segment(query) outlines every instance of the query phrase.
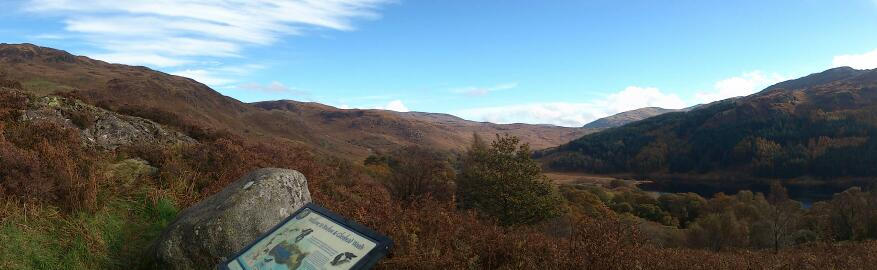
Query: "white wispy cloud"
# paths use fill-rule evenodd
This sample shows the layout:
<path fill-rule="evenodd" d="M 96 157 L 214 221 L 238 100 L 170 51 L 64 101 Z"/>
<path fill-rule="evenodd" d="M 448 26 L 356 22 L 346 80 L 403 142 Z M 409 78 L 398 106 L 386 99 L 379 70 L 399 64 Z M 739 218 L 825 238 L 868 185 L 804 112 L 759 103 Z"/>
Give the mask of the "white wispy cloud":
<path fill-rule="evenodd" d="M 379 109 L 395 111 L 400 112 L 408 112 L 409 110 L 404 104 L 401 100 L 393 100 L 384 106 L 379 106 L 374 109 Z"/>
<path fill-rule="evenodd" d="M 839 55 L 834 57 L 832 63 L 833 67 L 849 66 L 856 69 L 872 69 L 877 68 L 877 49 L 872 50 L 872 51 L 861 54 L 853 54 Z M 877 3 L 877 0 L 874 1 Z"/>
<path fill-rule="evenodd" d="M 183 70 L 171 73 L 171 74 L 184 77 L 190 78 L 195 80 L 204 84 L 216 86 L 222 86 L 230 84 L 236 81 L 231 79 L 223 77 L 219 77 L 212 75 L 210 71 L 202 69 L 187 69 Z"/>
<path fill-rule="evenodd" d="M 603 98 L 590 102 L 577 103 L 561 102 L 535 103 L 492 107 L 477 108 L 458 111 L 457 115 L 465 118 L 496 123 L 516 123 L 549 124 L 561 126 L 581 126 L 599 118 L 626 111 L 646 107 L 681 108 L 686 106 L 685 102 L 675 94 L 665 93 L 654 87 L 646 87 L 630 86 L 621 91 L 609 95 Z"/>
<path fill-rule="evenodd" d="M 755 93 L 769 86 L 787 79 L 786 77 L 776 73 L 772 73 L 768 74 L 757 69 L 756 71 L 746 72 L 740 75 L 720 80 L 714 83 L 713 89 L 706 91 L 702 91 L 695 94 L 695 98 L 696 102 L 702 104 L 734 97 L 745 96 Z"/>
<path fill-rule="evenodd" d="M 268 84 L 250 83 L 241 84 L 236 86 L 236 88 L 244 90 L 249 90 L 266 92 L 275 93 L 280 93 L 287 92 L 291 90 L 291 88 L 279 82 L 275 81 Z"/>
<path fill-rule="evenodd" d="M 311 95 L 308 91 L 291 87 L 277 81 L 272 82 L 267 84 L 255 83 L 245 83 L 236 85 L 234 88 L 238 90 L 251 91 L 256 91 L 271 94 L 290 94 L 298 96 L 300 98 Z"/>
<path fill-rule="evenodd" d="M 369 109 L 388 110 L 400 112 L 407 112 L 411 110 L 407 107 L 402 100 L 398 99 L 394 99 L 387 102 L 387 103 L 379 105 L 352 106 L 346 103 L 339 103 L 329 104 L 341 109 Z"/>
<path fill-rule="evenodd" d="M 80 40 L 92 45 L 94 51 L 88 54 L 94 58 L 115 63 L 180 69 L 171 73 L 192 78 L 212 86 L 217 86 L 233 83 L 235 79 L 222 77 L 236 75 L 217 67 L 191 67 L 208 59 L 235 58 L 241 57 L 246 47 L 271 45 L 285 36 L 301 35 L 313 30 L 324 29 L 343 31 L 354 31 L 353 21 L 357 19 L 372 19 L 380 17 L 376 10 L 391 0 L 178 0 L 121 1 L 115 0 L 28 0 L 21 5 L 22 10 L 36 14 L 59 17 L 64 26 L 63 37 Z M 54 33 L 35 36 L 45 38 L 51 38 L 62 34 Z"/>
<path fill-rule="evenodd" d="M 452 92 L 469 96 L 485 96 L 492 92 L 511 89 L 515 88 L 519 85 L 515 81 L 510 83 L 505 83 L 487 87 L 481 87 L 473 86 L 463 87 L 452 89 Z"/>
<path fill-rule="evenodd" d="M 58 34 L 49 34 L 43 33 L 45 34 L 30 35 L 26 37 L 30 39 L 43 40 L 60 40 L 67 39 L 68 37 L 64 35 Z"/>
<path fill-rule="evenodd" d="M 146 52 L 142 53 L 136 52 L 121 52 L 117 53 L 98 53 L 88 55 L 92 58 L 101 60 L 112 63 L 121 63 L 131 65 L 137 65 L 161 67 L 174 67 L 192 63 L 195 61 L 163 56 L 158 54 Z"/>

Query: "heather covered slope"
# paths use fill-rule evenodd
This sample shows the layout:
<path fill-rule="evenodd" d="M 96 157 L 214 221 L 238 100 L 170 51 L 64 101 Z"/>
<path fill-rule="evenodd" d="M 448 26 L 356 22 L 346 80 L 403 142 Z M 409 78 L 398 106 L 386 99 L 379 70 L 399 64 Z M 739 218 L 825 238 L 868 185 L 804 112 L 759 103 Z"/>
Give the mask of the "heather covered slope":
<path fill-rule="evenodd" d="M 543 160 L 556 170 L 609 173 L 632 172 L 643 174 L 724 174 L 750 177 L 783 178 L 810 176 L 830 178 L 847 177 L 869 178 L 877 176 L 877 127 L 877 70 L 856 70 L 849 68 L 836 68 L 795 80 L 779 83 L 751 96 L 717 102 L 686 112 L 673 112 L 650 118 L 624 126 L 585 136 L 552 150 L 544 152 Z"/>
<path fill-rule="evenodd" d="M 367 151 L 387 152 L 400 146 L 415 145 L 426 146 L 444 150 L 459 151 L 464 150 L 475 134 L 491 139 L 497 134 L 507 134 L 519 137 L 536 149 L 541 149 L 556 146 L 595 131 L 594 129 L 560 127 L 547 125 L 511 124 L 498 124 L 469 121 L 451 115 L 419 112 L 401 112 L 378 110 L 340 109 L 322 104 L 282 100 L 253 103 L 254 106 L 265 109 L 274 114 L 291 116 L 297 119 L 303 119 L 308 125 L 309 131 L 316 134 L 333 145 L 348 144 Z"/>
<path fill-rule="evenodd" d="M 423 113 L 401 113 L 377 110 L 343 110 L 321 104 L 281 101 L 247 104 L 220 94 L 207 86 L 190 79 L 151 70 L 147 68 L 113 64 L 70 54 L 64 51 L 27 44 L 0 44 L 0 79 L 19 82 L 27 91 L 40 95 L 62 93 L 111 110 L 150 119 L 182 130 L 195 137 L 221 130 L 255 139 L 279 138 L 310 145 L 322 153 L 348 158 L 361 159 L 374 152 L 385 152 L 409 145 L 425 145 L 448 151 L 458 151 L 470 142 L 473 132 L 492 138 L 494 134 L 508 133 L 517 136 L 537 149 L 556 146 L 593 131 L 587 129 L 525 124 L 503 125 L 468 121 L 447 115 Z"/>

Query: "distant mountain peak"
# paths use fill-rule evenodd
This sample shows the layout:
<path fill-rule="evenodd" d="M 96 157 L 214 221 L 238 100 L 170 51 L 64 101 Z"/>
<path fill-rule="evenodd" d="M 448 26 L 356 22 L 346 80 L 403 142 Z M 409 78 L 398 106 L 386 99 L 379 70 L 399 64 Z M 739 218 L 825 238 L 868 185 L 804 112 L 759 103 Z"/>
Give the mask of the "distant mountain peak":
<path fill-rule="evenodd" d="M 797 79 L 789 80 L 778 83 L 764 89 L 761 93 L 766 93 L 778 90 L 797 90 L 807 88 L 824 84 L 853 78 L 874 71 L 872 70 L 859 70 L 846 66 L 829 69 L 818 73 L 814 73 Z"/>
<path fill-rule="evenodd" d="M 598 119 L 583 126 L 585 128 L 609 128 L 621 126 L 633 122 L 670 112 L 681 111 L 680 109 L 666 109 L 658 107 L 646 107 L 642 108 L 623 112 L 610 116 Z"/>

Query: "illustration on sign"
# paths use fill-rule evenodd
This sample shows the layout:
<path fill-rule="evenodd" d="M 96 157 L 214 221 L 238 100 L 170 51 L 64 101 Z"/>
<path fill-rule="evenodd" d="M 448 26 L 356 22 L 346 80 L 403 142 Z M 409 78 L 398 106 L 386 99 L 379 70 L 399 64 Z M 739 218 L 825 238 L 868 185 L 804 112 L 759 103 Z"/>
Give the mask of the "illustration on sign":
<path fill-rule="evenodd" d="M 354 267 L 372 263 L 383 256 L 389 244 L 389 240 L 370 231 L 363 232 L 364 228 L 354 229 L 351 225 L 332 217 L 334 215 L 324 209 L 308 204 L 267 235 L 248 247 L 234 259 L 226 263 L 224 268 L 233 270 L 272 269 L 353 269 Z M 372 261 L 356 264 L 362 260 L 370 257 Z"/>

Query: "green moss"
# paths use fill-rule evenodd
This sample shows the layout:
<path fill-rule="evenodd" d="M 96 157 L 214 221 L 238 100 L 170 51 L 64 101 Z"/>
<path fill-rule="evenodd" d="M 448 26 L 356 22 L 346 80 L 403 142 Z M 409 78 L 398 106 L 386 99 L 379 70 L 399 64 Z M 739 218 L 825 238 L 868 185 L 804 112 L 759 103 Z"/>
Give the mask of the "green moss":
<path fill-rule="evenodd" d="M 128 199 L 116 198 L 94 213 L 81 213 L 70 216 L 52 217 L 56 210 L 48 208 L 43 209 L 44 213 L 34 215 L 9 217 L 0 223 L 0 269 L 112 269 L 135 268 L 142 264 L 145 254 L 152 242 L 175 217 L 178 211 L 172 199 L 160 198 L 154 203 L 143 195 Z"/>

